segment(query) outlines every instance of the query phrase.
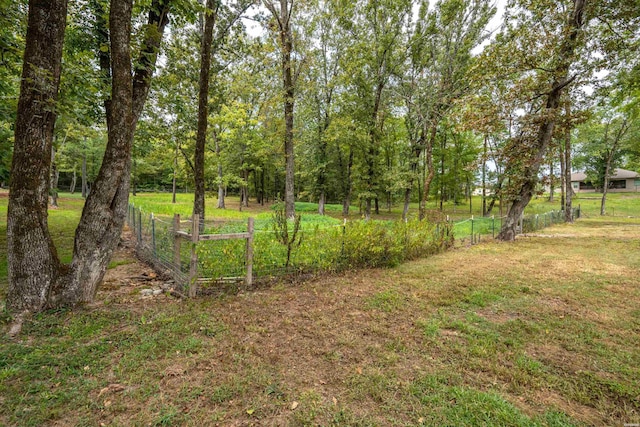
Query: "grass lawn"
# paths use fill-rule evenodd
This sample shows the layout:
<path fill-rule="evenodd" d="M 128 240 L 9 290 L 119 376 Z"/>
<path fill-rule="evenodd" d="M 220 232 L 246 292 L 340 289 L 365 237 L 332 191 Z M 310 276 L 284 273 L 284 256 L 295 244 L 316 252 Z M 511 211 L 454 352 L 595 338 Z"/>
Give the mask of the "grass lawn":
<path fill-rule="evenodd" d="M 27 321 L 18 340 L 4 339 L 0 349 L 0 425 L 289 425 L 380 426 L 453 425 L 528 426 L 615 425 L 640 422 L 640 283 L 640 218 L 626 218 L 639 209 L 640 201 L 616 195 L 608 202 L 617 215 L 601 218 L 591 211 L 591 199 L 580 199 L 586 215 L 574 225 L 558 225 L 512 243 L 487 242 L 404 264 L 395 269 L 365 270 L 221 297 L 181 301 L 165 295 L 143 299 L 139 291 L 149 285 L 131 263 L 114 268 L 125 271 L 102 288 L 95 304 L 84 309 L 42 313 Z M 77 220 L 77 199 L 62 199 L 60 209 L 50 214 L 59 245 L 66 246 L 71 219 Z"/>

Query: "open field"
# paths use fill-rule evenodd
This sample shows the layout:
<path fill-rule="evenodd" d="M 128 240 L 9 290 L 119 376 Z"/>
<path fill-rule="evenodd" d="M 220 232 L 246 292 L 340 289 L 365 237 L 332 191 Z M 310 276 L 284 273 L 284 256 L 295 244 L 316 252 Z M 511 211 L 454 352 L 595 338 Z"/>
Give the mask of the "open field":
<path fill-rule="evenodd" d="M 39 314 L 26 323 L 20 339 L 0 345 L 0 425 L 300 425 L 372 426 L 457 425 L 527 426 L 614 425 L 640 422 L 640 279 L 640 219 L 618 216 L 626 203 L 631 214 L 638 209 L 621 197 L 614 217 L 598 217 L 581 201 L 587 215 L 576 224 L 556 226 L 510 244 L 486 242 L 387 269 L 365 270 L 221 297 L 181 301 L 165 295 L 142 297 L 139 290 L 160 283 L 146 267 L 130 263 L 131 252 L 120 252 L 94 305 L 81 310 Z"/>

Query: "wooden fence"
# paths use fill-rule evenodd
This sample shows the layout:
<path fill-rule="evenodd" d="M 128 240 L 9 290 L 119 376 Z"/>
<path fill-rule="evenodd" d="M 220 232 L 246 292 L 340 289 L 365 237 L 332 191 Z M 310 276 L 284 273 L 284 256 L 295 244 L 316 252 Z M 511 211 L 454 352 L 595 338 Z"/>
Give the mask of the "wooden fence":
<path fill-rule="evenodd" d="M 173 222 L 174 250 L 174 264 L 180 267 L 182 239 L 191 243 L 190 265 L 188 279 L 188 297 L 195 297 L 200 283 L 213 280 L 215 278 L 202 278 L 198 277 L 198 255 L 196 250 L 198 242 L 217 240 L 246 239 L 245 263 L 246 267 L 246 274 L 244 278 L 237 277 L 229 278 L 221 278 L 224 280 L 236 280 L 243 279 L 247 286 L 251 286 L 253 282 L 253 251 L 254 229 L 254 218 L 248 218 L 247 228 L 247 232 L 220 234 L 200 234 L 200 220 L 199 215 L 193 215 L 190 233 L 181 229 L 181 222 L 179 214 L 175 214 Z"/>

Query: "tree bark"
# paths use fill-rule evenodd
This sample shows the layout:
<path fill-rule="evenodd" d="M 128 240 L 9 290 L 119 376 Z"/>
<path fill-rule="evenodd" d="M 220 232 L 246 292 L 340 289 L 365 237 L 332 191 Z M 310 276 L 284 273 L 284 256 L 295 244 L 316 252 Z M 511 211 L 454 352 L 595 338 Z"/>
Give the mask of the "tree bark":
<path fill-rule="evenodd" d="M 352 185 L 352 169 L 353 165 L 354 155 L 353 147 L 349 147 L 349 155 L 346 167 L 346 174 L 345 178 L 343 182 L 343 202 L 342 213 L 343 217 L 347 217 L 349 213 L 350 205 L 351 201 Z"/>
<path fill-rule="evenodd" d="M 74 194 L 75 190 L 76 182 L 77 180 L 75 166 L 73 170 L 72 178 L 70 186 L 70 190 L 69 190 L 71 194 Z"/>
<path fill-rule="evenodd" d="M 621 140 L 629 129 L 630 123 L 626 117 L 622 122 L 614 137 L 611 147 L 608 149 L 605 167 L 605 171 L 603 189 L 603 193 L 601 203 L 600 215 L 606 215 L 606 198 L 610 181 L 610 177 L 613 166 L 613 159 L 618 153 Z M 605 134 L 605 141 L 607 138 Z"/>
<path fill-rule="evenodd" d="M 550 160 L 549 166 L 550 170 L 549 182 L 550 188 L 549 202 L 554 202 L 554 189 L 555 191 L 554 184 L 555 179 L 553 165 L 553 160 Z"/>
<path fill-rule="evenodd" d="M 173 169 L 172 186 L 172 204 L 176 204 L 177 182 L 177 173 L 178 165 L 179 147 L 177 143 L 176 142 L 176 147 L 174 155 Z"/>
<path fill-rule="evenodd" d="M 564 148 L 564 143 L 559 144 L 559 148 L 560 172 L 560 192 L 561 190 L 560 197 L 560 206 L 563 211 L 565 207 L 566 179 L 565 167 Z"/>
<path fill-rule="evenodd" d="M 424 185 L 422 191 L 422 198 L 420 202 L 419 213 L 419 219 L 422 220 L 426 217 L 426 202 L 428 198 L 431 183 L 435 175 L 433 163 L 433 143 L 434 145 L 437 129 L 437 123 L 432 123 L 429 132 L 429 136 L 426 138 L 427 129 L 423 129 L 424 138 L 426 142 L 425 151 L 426 171 L 424 179 Z"/>
<path fill-rule="evenodd" d="M 487 152 L 487 136 L 485 135 L 483 143 L 483 153 L 482 176 L 482 212 L 483 218 L 487 216 L 486 192 L 486 174 Z"/>
<path fill-rule="evenodd" d="M 207 0 L 206 5 L 200 52 L 200 67 L 199 84 L 198 107 L 198 120 L 196 142 L 194 157 L 194 196 L 193 215 L 199 215 L 202 221 L 205 219 L 205 178 L 204 174 L 205 164 L 205 150 L 207 129 L 209 85 L 212 41 L 213 41 L 213 30 L 215 23 L 217 14 L 216 5 L 216 0 Z"/>
<path fill-rule="evenodd" d="M 378 151 L 378 134 L 377 130 L 378 116 L 384 84 L 381 80 L 376 85 L 376 89 L 374 95 L 374 102 L 372 111 L 371 111 L 369 135 L 369 146 L 366 152 L 367 194 L 365 202 L 365 219 L 370 221 L 371 213 L 372 199 L 376 198 L 376 214 L 379 213 L 377 205 L 377 196 L 374 195 L 377 191 L 377 180 L 375 162 Z"/>
<path fill-rule="evenodd" d="M 573 190 L 571 180 L 572 161 L 571 156 L 571 105 L 569 100 L 566 104 L 567 127 L 565 130 L 564 159 L 564 171 L 565 193 L 564 207 L 565 215 L 565 221 L 571 224 L 574 220 L 572 209 L 572 202 Z"/>
<path fill-rule="evenodd" d="M 15 127 L 15 137 L 7 219 L 7 254 L 9 287 L 7 297 L 7 308 L 12 312 L 37 311 L 45 308 L 49 290 L 47 285 L 57 279 L 60 267 L 56 251 L 48 229 L 48 199 L 50 184 L 50 169 L 53 133 L 56 117 L 55 108 L 60 80 L 61 62 L 67 11 L 67 0 L 40 1 L 32 0 L 29 3 L 28 22 L 19 101 Z"/>
<path fill-rule="evenodd" d="M 101 169 L 86 202 L 76 233 L 71 265 L 61 265 L 46 227 L 46 210 L 43 218 L 43 191 L 48 188 L 49 165 L 54 114 L 39 100 L 33 98 L 33 77 L 26 74 L 21 95 L 22 114 L 29 113 L 25 125 L 18 119 L 16 129 L 17 160 L 13 164 L 15 174 L 27 177 L 31 202 L 24 201 L 24 187 L 18 179 L 15 193 L 11 195 L 15 200 L 8 216 L 9 260 L 10 281 L 7 305 L 11 311 L 38 311 L 48 307 L 72 306 L 92 301 L 113 252 L 119 240 L 127 209 L 133 132 L 149 88 L 151 73 L 164 27 L 167 22 L 167 1 L 154 0 L 149 15 L 149 22 L 157 31 L 147 33 L 141 47 L 141 56 L 132 80 L 130 50 L 132 0 L 112 0 L 109 17 L 112 88 L 111 100 L 106 101 L 108 141 Z M 56 100 L 66 13 L 66 1 L 39 2 L 34 0 L 30 6 L 30 16 L 34 15 L 34 26 L 43 25 L 37 32 L 28 34 L 25 55 L 25 69 L 33 68 L 31 59 L 35 56 L 41 70 L 46 70 L 53 80 L 49 87 L 38 88 L 38 96 L 46 95 L 49 105 Z M 38 135 L 38 147 L 31 147 L 30 160 L 19 157 L 29 148 L 28 141 L 34 135 Z M 33 214 L 25 215 L 24 208 L 33 210 Z M 22 243 L 15 247 L 17 237 Z M 43 120 L 40 124 L 33 120 Z"/>
<path fill-rule="evenodd" d="M 284 143 L 285 167 L 285 213 L 287 217 L 291 219 L 295 217 L 294 167 L 294 146 L 293 139 L 294 117 L 295 87 L 297 78 L 294 77 L 292 66 L 291 55 L 293 48 L 293 39 L 291 27 L 291 20 L 293 1 L 289 6 L 289 0 L 280 0 L 280 10 L 277 9 L 273 2 L 269 0 L 265 0 L 264 3 L 271 13 L 277 24 L 279 34 L 281 54 L 281 67 L 283 87 L 284 102 L 283 100 L 285 126 Z"/>
<path fill-rule="evenodd" d="M 325 201 L 326 203 L 325 194 L 325 190 L 321 188 L 320 192 L 318 206 L 318 213 L 321 215 L 325 215 Z"/>
<path fill-rule="evenodd" d="M 225 193 L 223 179 L 223 168 L 222 163 L 220 159 L 220 145 L 218 140 L 216 137 L 215 143 L 216 154 L 218 158 L 217 172 L 218 184 L 217 209 L 225 209 Z"/>
<path fill-rule="evenodd" d="M 86 146 L 86 141 L 85 139 L 85 144 L 82 156 L 81 175 L 81 188 L 82 186 L 81 193 L 83 198 L 86 199 L 88 195 L 88 188 L 87 169 Z"/>
<path fill-rule="evenodd" d="M 319 130 L 318 134 L 319 142 L 319 155 L 320 169 L 317 178 L 317 186 L 319 190 L 318 213 L 321 215 L 325 215 L 326 192 L 327 183 L 326 185 L 327 177 L 326 169 L 327 157 L 327 144 L 324 136 L 326 131 L 330 124 L 329 119 L 328 110 L 324 117 L 322 124 L 319 124 Z M 329 107 L 327 104 L 327 110 Z"/>
<path fill-rule="evenodd" d="M 574 9 L 568 23 L 568 31 L 557 57 L 558 67 L 557 65 L 555 76 L 551 82 L 550 89 L 546 96 L 545 111 L 531 150 L 531 159 L 522 172 L 522 184 L 516 193 L 514 201 L 508 211 L 497 239 L 507 241 L 515 240 L 517 223 L 530 200 L 535 189 L 539 168 L 550 143 L 555 125 L 556 120 L 555 115 L 563 92 L 569 81 L 568 77 L 569 69 L 573 61 L 573 57 L 577 44 L 578 33 L 583 24 L 584 9 L 586 0 L 575 0 Z"/>

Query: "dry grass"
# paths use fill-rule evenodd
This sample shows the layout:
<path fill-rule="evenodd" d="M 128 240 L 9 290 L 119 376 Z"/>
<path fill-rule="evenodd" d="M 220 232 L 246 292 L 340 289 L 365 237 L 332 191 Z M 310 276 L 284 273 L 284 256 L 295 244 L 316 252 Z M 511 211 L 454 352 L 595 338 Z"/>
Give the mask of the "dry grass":
<path fill-rule="evenodd" d="M 640 322 L 638 270 L 640 266 L 640 221 L 603 222 L 592 219 L 545 230 L 546 237 L 527 237 L 510 244 L 489 242 L 408 263 L 394 269 L 361 271 L 211 299 L 181 301 L 165 295 L 142 299 L 138 290 L 151 284 L 135 279 L 152 272 L 136 263 L 113 268 L 95 306 L 76 312 L 46 314 L 32 319 L 19 341 L 3 347 L 0 377 L 0 425 L 218 425 L 225 426 L 340 425 L 619 425 L 640 421 Z M 83 353 L 85 349 L 92 349 L 79 360 L 64 355 Z"/>

